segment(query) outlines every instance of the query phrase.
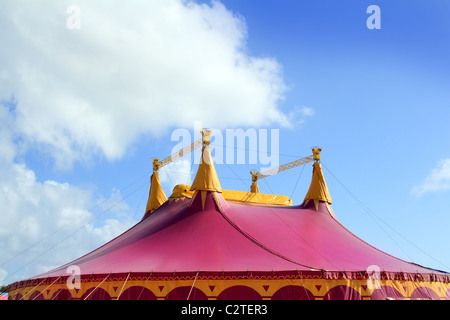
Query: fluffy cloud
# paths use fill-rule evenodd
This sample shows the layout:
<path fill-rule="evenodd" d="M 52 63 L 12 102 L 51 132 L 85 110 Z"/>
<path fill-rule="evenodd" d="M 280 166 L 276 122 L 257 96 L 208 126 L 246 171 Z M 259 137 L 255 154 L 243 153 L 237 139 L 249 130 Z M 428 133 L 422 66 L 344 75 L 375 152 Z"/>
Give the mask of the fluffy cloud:
<path fill-rule="evenodd" d="M 98 156 L 113 160 L 121 158 L 132 144 L 143 135 L 157 136 L 174 127 L 192 127 L 195 120 L 202 120 L 205 126 L 219 128 L 276 124 L 289 126 L 289 118 L 278 107 L 286 89 L 281 76 L 282 68 L 274 58 L 249 56 L 246 46 L 247 32 L 244 19 L 227 10 L 221 3 L 201 4 L 184 0 L 120 1 L 55 1 L 45 0 L 37 2 L 18 0 L 2 1 L 0 14 L 0 126 L 0 277 L 7 283 L 42 272 L 71 260 L 109 240 L 135 223 L 119 192 L 114 192 L 105 199 L 94 190 L 63 182 L 39 178 L 26 162 L 26 154 L 31 150 L 54 159 L 56 168 L 70 169 L 75 162 L 85 163 Z M 164 185 L 190 182 L 190 162 L 180 161 L 167 167 L 160 177 Z M 79 10 L 79 29 L 68 29 L 76 11 L 68 11 L 72 4 Z M 99 223 L 94 208 L 113 212 Z M 176 176 L 183 181 L 175 181 L 174 171 L 187 173 Z"/>
<path fill-rule="evenodd" d="M 417 195 L 421 195 L 427 192 L 443 190 L 447 190 L 450 189 L 450 159 L 446 159 L 439 161 L 436 167 L 432 171 L 424 180 L 420 185 L 413 188 L 412 192 Z"/>
<path fill-rule="evenodd" d="M 50 267 L 60 265 L 97 247 L 131 226 L 133 222 L 130 215 L 126 216 L 127 208 L 121 201 L 121 195 L 114 192 L 108 200 L 95 197 L 94 190 L 82 189 L 72 185 L 49 180 L 42 182 L 37 181 L 35 173 L 22 164 L 8 162 L 0 156 L 1 165 L 0 170 L 0 242 L 2 246 L 0 253 L 0 274 L 7 275 L 6 283 L 48 270 Z M 114 203 L 122 203 L 114 209 L 108 211 L 108 219 L 97 224 L 96 218 L 106 211 L 105 207 L 112 207 Z"/>
<path fill-rule="evenodd" d="M 208 127 L 223 128 L 229 126 L 255 126 L 273 123 L 288 125 L 288 118 L 277 108 L 285 89 L 281 76 L 281 67 L 274 59 L 249 56 L 246 51 L 247 32 L 244 19 L 227 10 L 221 3 L 199 4 L 190 1 L 172 0 L 149 1 L 41 1 L 37 3 L 10 0 L 3 4 L 0 14 L 2 47 L 0 54 L 0 98 L 7 99 L 13 94 L 17 99 L 14 123 L 25 136 L 28 144 L 51 153 L 60 167 L 70 167 L 74 161 L 85 161 L 94 155 L 101 155 L 111 160 L 123 156 L 129 145 L 143 134 L 157 134 L 172 127 L 191 127 L 195 120 L 202 120 Z M 75 14 L 66 9 L 73 4 L 79 9 L 79 30 L 66 27 Z"/>
<path fill-rule="evenodd" d="M 159 175 L 162 186 L 167 190 L 171 192 L 174 186 L 181 184 L 185 184 L 189 185 L 194 177 L 196 172 L 196 168 L 195 163 L 192 162 L 191 159 L 180 159 L 160 169 Z"/>
<path fill-rule="evenodd" d="M 34 171 L 27 167 L 26 163 L 19 161 L 24 142 L 20 131 L 14 125 L 14 101 L 3 101 L 0 105 L 0 276 L 0 284 L 9 283 L 44 271 L 67 262 L 99 246 L 127 229 L 135 222 L 129 209 L 122 199 L 121 193 L 114 190 L 107 199 L 97 195 L 94 188 L 80 188 L 69 183 L 50 180 L 39 181 Z M 104 220 L 102 216 L 105 212 L 108 218 Z"/>

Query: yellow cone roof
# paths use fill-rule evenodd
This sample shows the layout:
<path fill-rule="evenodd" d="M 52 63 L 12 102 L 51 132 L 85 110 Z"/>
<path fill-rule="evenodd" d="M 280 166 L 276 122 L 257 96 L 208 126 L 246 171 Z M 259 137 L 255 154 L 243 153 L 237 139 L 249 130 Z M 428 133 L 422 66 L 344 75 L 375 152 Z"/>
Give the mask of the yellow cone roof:
<path fill-rule="evenodd" d="M 257 183 L 258 182 L 253 182 L 251 186 L 250 192 L 255 193 L 259 193 L 259 187 Z"/>
<path fill-rule="evenodd" d="M 205 144 L 202 149 L 202 156 L 200 164 L 195 178 L 191 186 L 191 191 L 211 191 L 222 192 L 222 189 L 213 162 L 210 151 L 209 144 Z"/>
<path fill-rule="evenodd" d="M 157 209 L 157 208 L 167 200 L 167 198 L 164 192 L 160 183 L 159 173 L 158 172 L 154 172 L 151 177 L 151 184 L 149 193 L 149 197 L 146 209 L 146 215 L 152 212 Z"/>
<path fill-rule="evenodd" d="M 329 209 L 329 205 L 333 203 L 330 195 L 322 172 L 321 165 L 318 161 L 313 164 L 313 174 L 311 182 L 310 187 L 305 197 L 303 204 L 306 205 L 309 201 L 313 200 L 317 211 L 319 202 L 324 202 Z"/>
<path fill-rule="evenodd" d="M 317 162 L 313 164 L 313 176 L 311 182 L 310 187 L 305 197 L 304 201 L 311 200 L 322 201 L 331 204 L 332 200 L 322 172 L 321 164 Z"/>

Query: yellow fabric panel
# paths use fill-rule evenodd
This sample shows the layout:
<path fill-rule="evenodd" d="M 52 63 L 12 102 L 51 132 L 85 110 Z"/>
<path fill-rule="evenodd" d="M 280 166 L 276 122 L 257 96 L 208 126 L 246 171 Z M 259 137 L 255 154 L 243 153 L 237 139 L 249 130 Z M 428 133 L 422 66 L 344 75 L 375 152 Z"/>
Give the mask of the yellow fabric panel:
<path fill-rule="evenodd" d="M 222 195 L 226 200 L 233 201 L 238 201 L 258 204 L 279 205 L 288 206 L 292 206 L 292 201 L 289 197 L 280 195 L 275 195 L 258 193 L 237 191 L 233 190 L 223 190 Z"/>
<path fill-rule="evenodd" d="M 426 288 L 430 295 L 442 300 L 446 300 L 446 294 L 450 289 L 450 284 L 442 282 L 395 280 L 381 279 L 378 284 L 366 279 L 328 279 L 305 276 L 300 274 L 282 275 L 268 275 L 260 276 L 249 273 L 248 275 L 203 276 L 201 271 L 198 277 L 194 274 L 187 276 L 179 276 L 175 272 L 173 277 L 163 277 L 151 278 L 147 276 L 122 275 L 121 277 L 111 276 L 106 279 L 82 280 L 80 290 L 69 289 L 71 295 L 74 300 L 79 300 L 90 290 L 100 288 L 106 291 L 113 300 L 117 299 L 129 288 L 134 286 L 145 287 L 153 293 L 158 300 L 162 300 L 174 289 L 181 287 L 195 288 L 201 290 L 209 299 L 214 300 L 225 290 L 234 286 L 244 286 L 254 290 L 264 299 L 270 299 L 281 289 L 288 286 L 298 286 L 308 290 L 307 297 L 312 300 L 323 300 L 332 289 L 338 286 L 344 286 L 356 290 L 363 300 L 370 300 L 375 290 L 380 289 L 385 290 L 389 287 L 398 291 L 401 297 L 391 297 L 398 299 L 413 299 L 412 294 L 418 288 Z M 50 284 L 45 283 L 22 288 L 18 288 L 9 292 L 9 296 L 13 299 L 29 300 L 36 291 L 42 294 L 41 298 L 48 300 L 60 289 L 68 290 L 65 278 Z"/>
<path fill-rule="evenodd" d="M 280 195 L 276 195 L 257 193 L 229 190 L 224 189 L 221 194 L 224 199 L 228 201 L 237 201 L 258 204 L 278 205 L 287 206 L 292 206 L 292 201 L 289 197 Z M 174 187 L 172 195 L 168 198 L 171 200 L 187 197 L 192 198 L 194 194 L 194 191 L 190 191 L 191 187 L 188 185 L 181 184 Z"/>
<path fill-rule="evenodd" d="M 205 191 L 201 191 L 202 207 L 203 211 L 204 210 L 206 199 L 207 192 Z"/>
<path fill-rule="evenodd" d="M 186 197 L 192 197 L 194 193 L 194 191 L 190 191 L 191 186 L 189 185 L 179 184 L 174 187 L 173 190 L 172 194 L 169 196 L 169 200 L 174 199 L 176 199 Z"/>
<path fill-rule="evenodd" d="M 327 209 L 330 215 L 335 219 L 336 219 L 336 217 L 333 210 L 332 210 L 331 206 L 327 203 L 325 203 Z"/>
<path fill-rule="evenodd" d="M 331 204 L 332 200 L 327 186 L 323 175 L 320 163 L 317 162 L 313 164 L 313 174 L 311 183 L 308 191 L 304 200 L 306 204 L 309 200 L 322 201 Z"/>
<path fill-rule="evenodd" d="M 149 194 L 148 202 L 146 208 L 146 213 L 151 212 L 155 210 L 162 204 L 167 200 L 167 198 L 161 186 L 158 172 L 154 172 L 151 177 L 151 184 Z"/>
<path fill-rule="evenodd" d="M 259 188 L 257 182 L 253 182 L 251 186 L 250 192 L 255 193 L 259 193 Z"/>
<path fill-rule="evenodd" d="M 202 152 L 202 158 L 195 178 L 191 186 L 191 191 L 200 190 L 209 191 L 213 191 L 222 192 L 221 186 L 213 162 L 211 155 L 209 145 L 203 147 Z"/>

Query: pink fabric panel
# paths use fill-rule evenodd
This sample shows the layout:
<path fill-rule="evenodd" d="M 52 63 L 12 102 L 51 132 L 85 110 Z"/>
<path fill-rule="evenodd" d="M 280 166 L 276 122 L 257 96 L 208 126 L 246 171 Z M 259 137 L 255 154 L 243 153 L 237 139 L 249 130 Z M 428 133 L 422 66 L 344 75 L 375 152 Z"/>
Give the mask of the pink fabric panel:
<path fill-rule="evenodd" d="M 197 196 L 191 207 L 189 199 L 164 204 L 151 215 L 108 243 L 78 259 L 58 268 L 33 278 L 67 276 L 66 267 L 73 264 L 80 266 L 82 274 L 102 274 L 140 272 L 227 271 L 283 271 L 290 270 L 309 271 L 313 268 L 318 270 L 341 271 L 365 271 L 369 265 L 378 265 L 382 271 L 397 272 L 417 272 L 430 273 L 431 270 L 406 262 L 385 253 L 364 242 L 349 231 L 330 215 L 323 204 L 319 204 L 319 212 L 312 208 L 306 209 L 299 207 L 270 207 L 227 202 L 220 198 L 224 212 L 218 211 L 212 195 L 208 192 L 204 210 L 202 210 L 201 195 Z"/>
<path fill-rule="evenodd" d="M 221 292 L 217 298 L 217 300 L 262 300 L 262 298 L 260 294 L 255 290 L 249 287 L 240 285 L 236 285 L 238 286 L 233 286 L 226 289 Z"/>
<path fill-rule="evenodd" d="M 435 291 L 427 287 L 417 287 L 419 288 L 415 289 L 411 295 L 411 299 L 414 300 L 440 300 L 440 298 Z"/>
<path fill-rule="evenodd" d="M 385 300 L 389 299 L 398 300 L 403 300 L 404 296 L 396 289 L 389 286 L 382 286 L 379 288 L 375 289 L 371 296 L 371 300 Z"/>
<path fill-rule="evenodd" d="M 133 286 L 129 288 L 128 288 L 122 292 L 118 300 L 156 300 L 156 297 L 154 293 L 148 289 L 144 287 L 138 286 Z"/>
<path fill-rule="evenodd" d="M 83 274 L 99 273 L 142 272 L 152 271 L 157 272 L 177 272 L 197 270 L 214 271 L 271 270 L 290 270 L 303 269 L 299 265 L 282 259 L 254 244 L 228 223 L 220 213 L 216 211 L 212 197 L 208 195 L 204 211 L 196 211 L 191 208 L 187 207 L 188 201 L 169 204 L 170 208 L 160 208 L 147 218 L 120 236 L 96 250 L 78 259 L 48 273 L 44 276 L 52 276 L 67 275 L 66 270 L 67 266 L 74 264 L 79 266 Z"/>
<path fill-rule="evenodd" d="M 208 298 L 206 294 L 198 288 L 194 287 L 186 286 L 182 286 L 184 287 L 178 287 L 174 289 L 166 296 L 165 300 L 207 300 Z"/>
<path fill-rule="evenodd" d="M 43 293 L 42 295 L 40 291 L 35 291 L 30 295 L 28 300 L 44 300 L 44 298 Z"/>
<path fill-rule="evenodd" d="M 315 300 L 315 298 L 313 294 L 307 289 L 301 286 L 297 286 L 291 285 L 290 286 L 286 286 L 281 288 L 274 293 L 271 299 L 274 300 Z"/>
<path fill-rule="evenodd" d="M 90 288 L 92 289 L 88 289 L 83 295 L 80 300 L 111 300 L 111 297 L 104 289 L 100 288 L 95 289 L 95 288 Z M 95 290 L 93 294 L 90 293 L 94 290 Z"/>
<path fill-rule="evenodd" d="M 60 289 L 54 293 L 51 298 L 51 300 L 72 300 L 72 296 L 69 290 L 65 289 Z"/>
<path fill-rule="evenodd" d="M 330 289 L 324 297 L 324 300 L 362 300 L 362 298 L 360 294 L 354 289 L 350 287 L 342 285 L 340 285 Z"/>
<path fill-rule="evenodd" d="M 236 205 L 225 213 L 234 224 L 265 247 L 274 252 L 293 261 L 318 269 L 356 271 L 365 271 L 369 265 L 378 265 L 381 270 L 411 272 L 430 272 L 430 270 L 421 267 L 401 260 L 385 253 L 366 243 L 345 228 L 329 214 L 325 206 L 321 202 L 318 212 L 314 209 L 302 209 L 298 207 L 272 208 L 266 208 L 262 209 L 255 206 L 241 205 Z"/>

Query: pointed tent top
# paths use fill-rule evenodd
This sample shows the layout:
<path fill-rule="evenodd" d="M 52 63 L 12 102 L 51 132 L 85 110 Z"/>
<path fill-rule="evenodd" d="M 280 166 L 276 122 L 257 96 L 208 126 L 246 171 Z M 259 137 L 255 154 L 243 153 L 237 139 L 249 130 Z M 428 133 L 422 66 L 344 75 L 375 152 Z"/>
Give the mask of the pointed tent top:
<path fill-rule="evenodd" d="M 164 192 L 160 183 L 159 174 L 156 170 L 152 175 L 151 178 L 151 183 L 148 200 L 145 213 L 144 218 L 149 215 L 160 206 L 165 202 L 166 202 L 167 198 Z"/>
<path fill-rule="evenodd" d="M 211 131 L 208 129 L 204 129 L 201 131 L 203 144 L 202 151 L 202 156 L 200 164 L 195 178 L 191 186 L 190 191 L 211 191 L 222 192 L 222 190 L 212 158 L 209 146 L 210 142 L 210 135 Z"/>
<path fill-rule="evenodd" d="M 259 172 L 257 170 L 254 170 L 250 171 L 250 173 L 252 176 L 252 184 L 250 190 L 250 192 L 255 193 L 259 193 L 259 188 L 257 183 L 258 177 Z"/>
<path fill-rule="evenodd" d="M 251 186 L 250 191 L 252 193 L 259 193 L 259 187 L 257 183 L 258 182 L 253 182 Z"/>
<path fill-rule="evenodd" d="M 318 161 L 313 164 L 313 174 L 309 190 L 305 197 L 304 201 L 312 200 L 325 202 L 331 205 L 332 200 L 322 172 L 321 165 Z"/>
<path fill-rule="evenodd" d="M 316 162 L 320 162 L 320 156 L 322 149 L 321 147 L 316 146 L 311 148 L 313 153 L 313 158 L 315 161 Z"/>
<path fill-rule="evenodd" d="M 332 205 L 332 200 L 326 183 L 322 171 L 320 161 L 320 154 L 322 149 L 319 147 L 313 147 L 312 149 L 315 162 L 314 161 L 313 168 L 313 174 L 310 186 L 304 200 L 303 205 L 305 205 L 311 200 L 313 200 L 317 211 L 319 202 L 324 202 L 328 208 L 331 203 Z"/>

